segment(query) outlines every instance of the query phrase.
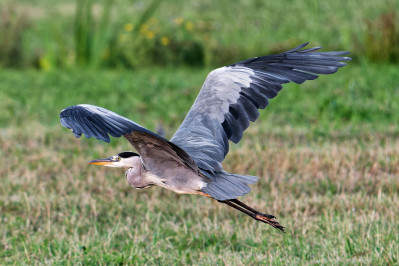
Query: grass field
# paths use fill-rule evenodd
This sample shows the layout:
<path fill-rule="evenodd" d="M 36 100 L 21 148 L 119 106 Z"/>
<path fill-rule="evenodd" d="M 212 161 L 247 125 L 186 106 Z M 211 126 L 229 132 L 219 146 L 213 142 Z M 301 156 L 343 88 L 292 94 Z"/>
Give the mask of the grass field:
<path fill-rule="evenodd" d="M 113 139 L 110 145 L 91 139 L 77 139 L 58 123 L 61 108 L 78 103 L 91 103 L 109 108 L 154 130 L 162 123 L 168 138 L 172 135 L 193 101 L 209 69 L 145 69 L 134 71 L 93 71 L 47 72 L 2 70 L 0 74 L 0 177 L 0 261 L 5 264 L 55 263 L 60 264 L 226 264 L 230 265 L 245 264 L 397 264 L 399 257 L 399 213 L 397 209 L 399 198 L 399 89 L 397 81 L 397 65 L 350 64 L 336 74 L 297 86 L 289 84 L 261 115 L 261 119 L 246 132 L 241 143 L 233 147 L 223 166 L 229 171 L 260 176 L 259 181 L 243 201 L 277 217 L 288 231 L 284 234 L 207 198 L 180 196 L 158 188 L 137 192 L 126 183 L 123 170 L 86 166 L 85 161 L 131 149 L 124 139 Z"/>

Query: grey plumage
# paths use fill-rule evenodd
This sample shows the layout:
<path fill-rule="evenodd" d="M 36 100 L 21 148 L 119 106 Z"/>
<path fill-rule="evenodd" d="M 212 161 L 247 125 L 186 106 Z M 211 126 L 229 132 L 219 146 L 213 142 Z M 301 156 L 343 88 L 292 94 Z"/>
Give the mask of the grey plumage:
<path fill-rule="evenodd" d="M 225 172 L 221 164 L 229 150 L 229 140 L 235 143 L 239 142 L 250 123 L 256 121 L 259 116 L 259 109 L 263 109 L 269 104 L 269 100 L 275 97 L 282 88 L 282 84 L 293 82 L 300 84 L 307 80 L 317 79 L 318 74 L 334 74 L 338 69 L 346 64 L 340 61 L 349 61 L 350 57 L 343 57 L 349 52 L 315 52 L 319 47 L 302 50 L 307 44 L 307 42 L 289 51 L 274 55 L 253 58 L 214 70 L 208 75 L 197 98 L 180 127 L 169 141 L 132 121 L 106 109 L 91 105 L 78 105 L 69 107 L 63 110 L 60 115 L 62 125 L 73 130 L 75 136 L 79 137 L 83 134 L 87 137 L 92 137 L 109 142 L 109 135 L 116 137 L 123 136 L 129 140 L 139 153 L 145 165 L 145 161 L 158 163 L 148 163 L 160 177 L 164 170 L 160 167 L 162 158 L 175 160 L 176 165 L 183 164 L 185 168 L 202 177 L 208 183 L 201 191 L 218 200 L 226 200 L 233 199 L 246 194 L 250 191 L 248 184 L 255 183 L 258 177 L 248 176 L 243 176 Z M 153 143 L 163 143 L 156 147 L 163 150 L 158 152 L 158 158 L 154 159 L 156 152 L 147 150 L 151 145 L 141 145 L 139 136 L 146 136 L 146 142 Z M 131 136 L 135 138 L 134 145 Z"/>
<path fill-rule="evenodd" d="M 292 81 L 299 84 L 307 80 L 317 79 L 317 74 L 331 74 L 336 72 L 338 68 L 347 65 L 338 61 L 347 61 L 351 58 L 341 57 L 349 52 L 314 52 L 321 47 L 318 47 L 300 51 L 307 43 L 290 50 L 280 54 L 249 59 L 212 71 L 208 76 L 197 98 L 185 119 L 173 137 L 171 141 L 185 150 L 197 163 L 201 169 L 214 173 L 221 170 L 220 164 L 224 159 L 229 150 L 228 140 L 238 143 L 242 137 L 244 130 L 259 117 L 258 109 L 264 109 L 268 104 L 270 99 L 274 98 L 282 88 L 282 84 Z"/>
<path fill-rule="evenodd" d="M 167 141 L 167 140 L 134 122 L 126 118 L 104 108 L 87 104 L 81 104 L 79 105 L 73 106 L 63 109 L 60 114 L 60 121 L 63 126 L 72 130 L 76 138 L 80 138 L 83 133 L 88 138 L 94 137 L 105 142 L 111 142 L 108 134 L 114 137 L 120 137 L 125 134 L 135 131 L 149 134 L 153 136 Z"/>

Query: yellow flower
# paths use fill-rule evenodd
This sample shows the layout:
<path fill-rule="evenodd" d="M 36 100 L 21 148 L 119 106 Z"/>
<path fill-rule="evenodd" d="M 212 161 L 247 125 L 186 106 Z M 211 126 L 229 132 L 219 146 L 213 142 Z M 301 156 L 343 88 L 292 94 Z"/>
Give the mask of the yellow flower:
<path fill-rule="evenodd" d="M 180 26 L 184 21 L 184 19 L 180 17 L 176 18 L 175 18 L 174 22 L 178 25 Z"/>
<path fill-rule="evenodd" d="M 150 31 L 146 31 L 145 34 L 146 38 L 151 39 L 153 39 L 155 35 L 154 32 L 149 30 Z"/>
<path fill-rule="evenodd" d="M 109 48 L 106 48 L 103 53 L 102 56 L 104 59 L 108 59 L 110 56 L 110 52 Z"/>
<path fill-rule="evenodd" d="M 191 22 L 187 22 L 185 23 L 185 27 L 188 31 L 192 31 L 194 27 L 193 23 Z"/>
<path fill-rule="evenodd" d="M 51 70 L 52 67 L 50 61 L 45 57 L 41 57 L 39 60 L 39 64 L 40 68 L 44 70 L 44 71 L 48 71 Z"/>
<path fill-rule="evenodd" d="M 169 45 L 170 41 L 167 37 L 165 37 L 165 36 L 161 38 L 161 43 L 164 47 L 165 46 Z"/>
<path fill-rule="evenodd" d="M 120 34 L 118 37 L 119 42 L 123 43 L 124 42 L 127 40 L 127 35 L 125 34 Z"/>
<path fill-rule="evenodd" d="M 124 30 L 128 32 L 130 32 L 134 29 L 134 25 L 131 23 L 126 23 L 124 26 Z"/>

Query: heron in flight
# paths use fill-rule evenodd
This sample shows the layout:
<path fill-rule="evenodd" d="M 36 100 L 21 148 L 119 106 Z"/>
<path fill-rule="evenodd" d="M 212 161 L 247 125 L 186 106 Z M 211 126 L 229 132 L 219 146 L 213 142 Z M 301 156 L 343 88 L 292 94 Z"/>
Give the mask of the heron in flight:
<path fill-rule="evenodd" d="M 315 80 L 321 74 L 332 74 L 345 65 L 342 61 L 350 60 L 345 51 L 319 52 L 320 47 L 305 49 L 306 43 L 280 54 L 252 58 L 213 70 L 207 77 L 193 105 L 181 125 L 172 138 L 168 140 L 124 117 L 101 107 L 85 104 L 68 107 L 60 113 L 61 124 L 65 127 L 71 129 L 77 138 L 83 134 L 88 138 L 93 137 L 109 143 L 111 137 L 124 137 L 133 146 L 137 153 L 129 151 L 123 152 L 108 158 L 93 160 L 87 163 L 112 167 L 127 168 L 126 177 L 129 184 L 138 189 L 160 186 L 180 194 L 194 194 L 209 197 L 234 208 L 248 215 L 254 219 L 263 222 L 284 232 L 284 227 L 280 225 L 275 216 L 263 213 L 236 199 L 250 192 L 249 184 L 255 183 L 258 178 L 254 176 L 240 175 L 225 171 L 221 164 L 229 150 L 229 140 L 237 144 L 241 140 L 244 130 L 259 117 L 259 109 L 264 109 L 282 88 L 282 84 L 293 82 L 299 84 L 307 80 Z"/>

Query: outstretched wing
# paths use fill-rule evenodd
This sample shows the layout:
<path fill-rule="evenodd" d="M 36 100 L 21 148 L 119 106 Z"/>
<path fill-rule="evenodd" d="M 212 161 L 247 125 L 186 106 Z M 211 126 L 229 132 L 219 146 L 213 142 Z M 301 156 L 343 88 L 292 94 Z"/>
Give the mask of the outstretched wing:
<path fill-rule="evenodd" d="M 171 141 L 186 151 L 195 161 L 201 169 L 211 172 L 217 172 L 222 169 L 220 164 L 224 159 L 229 150 L 228 140 L 238 143 L 242 137 L 244 130 L 248 128 L 249 124 L 257 119 L 259 115 L 258 109 L 263 109 L 269 104 L 269 99 L 274 98 L 282 88 L 282 84 L 292 82 L 299 84 L 307 80 L 317 79 L 317 74 L 331 74 L 336 72 L 338 68 L 347 65 L 339 61 L 347 61 L 352 59 L 341 56 L 349 53 L 344 51 L 332 52 L 315 52 L 319 47 L 301 50 L 309 43 L 305 43 L 293 49 L 280 54 L 253 58 L 214 70 L 208 76 L 198 96 L 182 124 L 173 137 Z"/>
<path fill-rule="evenodd" d="M 109 135 L 116 137 L 124 136 L 137 151 L 139 152 L 145 166 L 148 167 L 154 171 L 159 168 L 162 163 L 158 160 L 171 161 L 178 165 L 185 165 L 198 173 L 198 168 L 195 163 L 186 152 L 174 144 L 149 130 L 130 120 L 106 109 L 96 106 L 85 104 L 68 107 L 60 112 L 60 118 L 61 124 L 65 127 L 71 129 L 77 139 L 83 134 L 88 138 L 93 137 L 108 142 L 110 141 Z"/>
<path fill-rule="evenodd" d="M 116 137 L 120 137 L 133 131 L 147 133 L 161 139 L 165 140 L 160 136 L 132 121 L 118 114 L 101 107 L 87 104 L 82 104 L 69 107 L 62 110 L 60 114 L 60 121 L 63 126 L 72 130 L 72 131 L 77 139 L 83 134 L 88 138 L 94 137 L 105 142 L 110 142 L 109 135 Z"/>

